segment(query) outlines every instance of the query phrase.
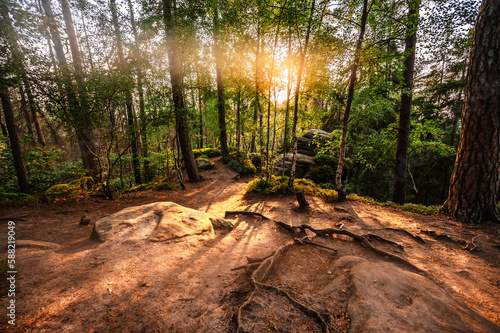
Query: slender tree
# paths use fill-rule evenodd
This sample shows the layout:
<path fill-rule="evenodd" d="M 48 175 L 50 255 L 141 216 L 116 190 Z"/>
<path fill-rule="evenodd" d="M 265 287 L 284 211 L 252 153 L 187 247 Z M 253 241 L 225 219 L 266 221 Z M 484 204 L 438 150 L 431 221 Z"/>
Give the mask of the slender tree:
<path fill-rule="evenodd" d="M 306 33 L 305 42 L 303 48 L 300 53 L 300 58 L 297 76 L 294 99 L 294 111 L 292 129 L 292 147 L 293 151 L 292 160 L 291 175 L 289 179 L 288 187 L 293 188 L 293 184 L 295 177 L 296 162 L 297 148 L 297 132 L 298 110 L 300 87 L 302 77 L 305 64 L 305 59 L 308 47 L 312 24 L 316 1 L 312 0 L 311 8 Z"/>
<path fill-rule="evenodd" d="M 110 9 L 111 9 L 113 25 L 116 39 L 118 58 L 123 71 L 124 71 L 125 81 L 124 88 L 126 109 L 127 111 L 128 135 L 131 143 L 132 159 L 132 165 L 134 176 L 135 184 L 141 184 L 142 182 L 141 178 L 140 163 L 138 151 L 138 145 L 136 133 L 136 128 L 135 115 L 132 100 L 132 95 L 130 87 L 131 82 L 130 82 L 128 70 L 123 70 L 123 67 L 126 67 L 126 63 L 123 48 L 123 42 L 118 20 L 118 15 L 116 5 L 116 0 L 110 0 Z"/>
<path fill-rule="evenodd" d="M 405 203 L 406 179 L 408 159 L 408 150 L 410 134 L 411 110 L 412 103 L 413 81 L 415 62 L 418 20 L 420 0 L 411 0 L 407 2 L 409 7 L 407 28 L 405 42 L 405 53 L 406 57 L 404 61 L 403 82 L 401 98 L 397 148 L 394 177 L 393 201 L 400 204 Z"/>
<path fill-rule="evenodd" d="M 16 130 L 14 114 L 12 108 L 9 91 L 7 86 L 3 84 L 0 84 L 0 97 L 2 105 L 4 111 L 6 126 L 8 131 L 11 149 L 13 157 L 14 165 L 17 177 L 20 190 L 24 193 L 30 194 L 30 188 L 26 171 L 24 163 L 22 158 L 22 154 L 20 145 Z"/>
<path fill-rule="evenodd" d="M 347 135 L 349 116 L 354 96 L 355 87 L 357 79 L 357 73 L 360 63 L 360 59 L 365 32 L 367 19 L 369 10 L 368 7 L 368 0 L 364 0 L 363 5 L 359 37 L 356 46 L 353 64 L 351 66 L 351 71 L 349 83 L 348 93 L 344 115 L 342 133 L 340 146 L 339 161 L 336 173 L 336 188 L 338 192 L 338 196 L 339 200 L 345 200 L 346 196 L 343 183 L 342 182 L 342 174 L 345 163 L 346 148 L 347 142 Z"/>
<path fill-rule="evenodd" d="M 216 65 L 217 91 L 217 103 L 218 115 L 219 135 L 219 139 L 221 147 L 221 154 L 224 160 L 228 156 L 227 135 L 225 100 L 223 77 L 223 59 L 220 34 L 220 29 L 218 7 L 217 1 L 214 1 L 213 28 L 214 50 L 214 54 Z"/>
<path fill-rule="evenodd" d="M 135 39 L 134 50 L 136 64 L 135 66 L 137 73 L 137 88 L 139 99 L 139 117 L 142 125 L 141 132 L 141 140 L 142 144 L 141 148 L 142 156 L 144 160 L 143 166 L 144 174 L 144 178 L 147 182 L 152 178 L 150 167 L 150 163 L 148 159 L 149 153 L 149 149 L 147 133 L 147 126 L 145 125 L 147 121 L 147 117 L 145 109 L 144 91 L 143 84 L 142 59 L 140 49 L 140 40 L 135 20 L 133 4 L 131 0 L 128 0 L 132 30 Z"/>
<path fill-rule="evenodd" d="M 50 0 L 40 0 L 46 15 L 51 37 L 62 76 L 64 85 L 64 91 L 68 100 L 69 107 L 67 116 L 75 129 L 78 138 L 78 142 L 84 167 L 94 179 L 99 176 L 98 168 L 96 150 L 91 130 L 92 126 L 92 121 L 90 117 L 90 110 L 88 107 L 88 103 L 85 99 L 85 94 L 79 96 L 80 100 L 78 98 L 73 84 L 71 72 L 67 63 L 60 36 L 58 29 L 50 3 Z M 76 79 L 80 80 L 79 76 L 78 74 Z M 82 88 L 83 85 L 78 88 Z"/>
<path fill-rule="evenodd" d="M 19 45 L 17 34 L 12 25 L 12 22 L 9 13 L 9 9 L 7 3 L 3 1 L 0 1 L 0 15 L 2 19 L 2 30 L 9 42 L 9 46 L 13 59 L 14 66 L 15 66 L 19 76 L 21 84 L 20 83 L 21 95 L 24 99 L 24 91 L 28 98 L 28 104 L 31 115 L 27 114 L 26 117 L 29 118 L 29 122 L 31 123 L 31 116 L 35 125 L 38 141 L 41 146 L 46 146 L 46 140 L 39 120 L 37 106 L 32 90 L 31 85 L 25 66 L 25 57 Z"/>
<path fill-rule="evenodd" d="M 474 31 L 473 41 L 468 68 L 464 102 L 462 112 L 462 127 L 460 142 L 452 176 L 450 182 L 449 195 L 441 210 L 445 213 L 452 215 L 460 221 L 468 223 L 479 223 L 485 221 L 500 223 L 500 219 L 498 211 L 498 197 L 500 190 L 500 54 L 500 0 L 485 0 L 481 6 Z"/>
<path fill-rule="evenodd" d="M 200 181 L 201 179 L 195 163 L 194 157 L 191 146 L 191 141 L 189 135 L 189 129 L 187 124 L 185 103 L 183 94 L 182 79 L 182 70 L 177 27 L 175 22 L 176 16 L 176 5 L 175 1 L 169 0 L 162 0 L 163 6 L 163 17 L 165 26 L 165 30 L 168 46 L 168 54 L 170 77 L 174 107 L 176 118 L 176 126 L 178 138 L 189 180 L 192 182 Z"/>

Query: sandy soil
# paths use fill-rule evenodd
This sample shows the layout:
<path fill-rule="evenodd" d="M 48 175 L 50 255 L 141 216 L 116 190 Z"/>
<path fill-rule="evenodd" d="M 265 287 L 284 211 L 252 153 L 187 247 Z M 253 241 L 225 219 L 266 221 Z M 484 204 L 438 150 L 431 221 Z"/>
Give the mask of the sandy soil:
<path fill-rule="evenodd" d="M 172 201 L 187 207 L 204 211 L 216 217 L 223 217 L 227 210 L 243 210 L 261 213 L 268 217 L 293 225 L 308 224 L 316 228 L 341 228 L 360 234 L 374 234 L 401 244 L 403 248 L 374 239 L 373 244 L 386 251 L 399 255 L 428 273 L 443 291 L 491 322 L 500 324 L 500 227 L 495 225 L 463 226 L 443 216 L 428 217 L 392 209 L 371 206 L 351 201 L 333 205 L 316 198 L 308 197 L 311 208 L 304 212 L 298 211 L 294 196 L 276 196 L 244 195 L 245 185 L 253 178 L 241 178 L 216 160 L 216 169 L 202 173 L 206 180 L 196 184 L 187 184 L 187 190 L 147 191 L 123 195 L 113 201 L 89 198 L 73 203 L 55 203 L 16 208 L 2 208 L 0 214 L 1 248 L 6 249 L 7 220 L 16 220 L 16 237 L 20 240 L 46 241 L 62 245 L 57 251 L 32 248 L 18 249 L 16 262 L 20 273 L 17 282 L 17 317 L 15 329 L 6 324 L 6 316 L 0 317 L 0 330 L 31 332 L 227 332 L 237 330 L 238 311 L 254 290 L 248 271 L 231 269 L 248 263 L 246 257 L 265 257 L 294 239 L 272 221 L 238 215 L 233 221 L 236 227 L 231 231 L 216 230 L 215 239 L 203 240 L 192 238 L 168 243 L 132 242 L 121 246 L 89 240 L 94 221 L 125 208 L 159 201 Z M 323 244 L 336 248 L 349 248 L 348 252 L 363 256 L 369 260 L 386 260 L 345 236 L 337 236 Z M 351 327 L 341 308 L 338 316 L 331 321 L 329 330 L 346 331 Z M 278 320 L 264 327 L 251 327 L 258 331 L 277 331 Z M 78 224 L 83 215 L 92 221 L 87 227 Z M 299 250 L 295 256 L 314 256 L 312 248 L 304 255 Z M 8 299 L 3 296 L 0 305 L 4 310 Z M 342 308 L 348 298 L 335 304 Z M 297 313 L 300 323 L 309 325 Z M 286 286 L 287 290 L 293 295 L 293 286 Z M 313 275 L 304 273 L 304 278 L 313 279 Z M 297 257 L 286 259 L 293 264 Z"/>

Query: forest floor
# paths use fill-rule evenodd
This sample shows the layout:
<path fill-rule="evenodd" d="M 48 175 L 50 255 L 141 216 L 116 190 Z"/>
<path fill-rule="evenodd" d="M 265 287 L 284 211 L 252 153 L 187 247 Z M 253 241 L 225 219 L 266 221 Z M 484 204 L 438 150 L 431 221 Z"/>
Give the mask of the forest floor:
<path fill-rule="evenodd" d="M 186 190 L 144 191 L 122 195 L 112 201 L 90 197 L 74 202 L 47 203 L 15 208 L 0 208 L 1 249 L 6 249 L 7 220 L 16 220 L 16 239 L 41 241 L 59 244 L 55 249 L 42 249 L 25 244 L 17 249 L 16 265 L 20 273 L 16 282 L 16 328 L 7 324 L 7 318 L 1 310 L 0 330 L 27 332 L 229 332 L 233 331 L 286 332 L 401 331 L 401 325 L 411 332 L 455 331 L 500 332 L 500 312 L 500 225 L 465 226 L 443 216 L 427 216 L 350 201 L 331 204 L 317 198 L 307 196 L 311 209 L 299 211 L 294 196 L 245 195 L 245 186 L 253 178 L 240 178 L 217 159 L 215 169 L 201 173 L 206 180 L 196 184 L 186 183 Z M 94 222 L 124 208 L 167 200 L 223 219 L 226 211 L 258 212 L 271 219 L 258 218 L 241 214 L 230 217 L 235 226 L 231 231 L 216 230 L 214 239 L 189 239 L 166 243 L 128 242 L 120 245 L 97 242 L 89 238 Z M 295 226 L 307 224 L 317 229 L 330 228 L 345 230 L 361 235 L 373 234 L 395 242 L 390 243 L 374 236 L 368 237 L 374 246 L 406 260 L 398 260 L 373 251 L 361 243 L 345 235 L 310 237 L 301 243 L 294 241 L 297 237 L 275 223 L 273 219 Z M 263 258 L 274 253 L 272 257 L 253 265 L 246 257 Z M 87 227 L 79 224 L 83 215 L 92 221 Z M 1 297 L 1 309 L 6 309 L 8 298 Z M 245 264 L 245 269 L 231 270 Z"/>

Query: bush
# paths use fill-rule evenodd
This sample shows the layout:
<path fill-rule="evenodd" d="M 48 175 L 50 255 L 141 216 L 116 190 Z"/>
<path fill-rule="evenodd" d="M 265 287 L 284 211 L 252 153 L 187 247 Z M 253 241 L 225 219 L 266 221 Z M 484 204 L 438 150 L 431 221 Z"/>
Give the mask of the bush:
<path fill-rule="evenodd" d="M 45 199 L 49 201 L 75 201 L 79 198 L 81 198 L 87 195 L 86 191 L 80 186 L 73 183 L 67 184 L 60 184 L 54 185 L 47 189 L 42 196 Z"/>
<path fill-rule="evenodd" d="M 247 185 L 246 192 L 248 193 L 255 192 L 269 195 L 294 193 L 295 190 L 301 191 L 306 194 L 322 198 L 327 201 L 334 201 L 338 199 L 338 193 L 334 190 L 321 188 L 312 181 L 307 179 L 294 179 L 294 190 L 290 189 L 288 186 L 289 177 L 275 176 L 273 175 L 268 178 L 265 177 L 256 179 L 252 181 Z"/>
<path fill-rule="evenodd" d="M 148 183 L 141 184 L 126 188 L 120 191 L 123 194 L 135 192 L 152 189 L 153 190 L 171 190 L 179 187 L 179 185 L 175 184 L 168 183 L 167 178 L 168 177 L 163 177 L 165 178 L 160 178 L 152 182 Z"/>
<path fill-rule="evenodd" d="M 365 203 L 371 205 L 377 205 L 383 207 L 388 207 L 397 208 L 402 210 L 424 215 L 429 215 L 438 214 L 441 206 L 437 205 L 427 206 L 419 204 L 415 204 L 409 203 L 402 205 L 390 201 L 386 202 L 380 202 L 372 198 L 359 196 L 356 194 L 351 194 L 347 196 L 348 199 Z"/>
<path fill-rule="evenodd" d="M 7 206 L 13 206 L 20 205 L 20 206 L 29 204 L 34 203 L 36 202 L 36 198 L 34 196 L 23 193 L 10 193 L 0 192 L 0 205 Z"/>
<path fill-rule="evenodd" d="M 251 161 L 248 155 L 241 151 L 238 157 L 237 155 L 237 151 L 236 147 L 228 147 L 228 156 L 225 157 L 224 162 L 227 163 L 228 167 L 233 170 L 241 174 L 255 174 L 257 170 L 255 166 Z"/>
<path fill-rule="evenodd" d="M 221 152 L 220 149 L 214 148 L 203 148 L 201 149 L 193 149 L 194 158 L 196 159 L 200 157 L 204 157 L 205 158 L 221 156 Z"/>

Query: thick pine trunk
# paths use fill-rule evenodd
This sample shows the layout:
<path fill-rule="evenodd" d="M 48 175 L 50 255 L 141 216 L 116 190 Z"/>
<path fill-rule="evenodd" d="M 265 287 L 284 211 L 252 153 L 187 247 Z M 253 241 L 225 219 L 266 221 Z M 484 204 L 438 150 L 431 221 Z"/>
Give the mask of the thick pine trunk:
<path fill-rule="evenodd" d="M 397 149 L 396 156 L 394 178 L 393 201 L 400 204 L 405 202 L 407 168 L 408 160 L 408 151 L 410 134 L 411 112 L 413 84 L 413 79 L 415 60 L 415 50 L 417 38 L 417 32 L 419 9 L 420 0 L 409 1 L 409 7 L 407 34 L 405 41 L 405 54 L 407 57 L 404 62 L 403 81 L 403 91 L 401 95 L 400 116 L 399 123 Z"/>
<path fill-rule="evenodd" d="M 0 85 L 0 97 L 5 116 L 6 126 L 8 130 L 9 137 L 11 150 L 13 155 L 14 165 L 20 189 L 23 193 L 30 193 L 29 183 L 24 163 L 22 158 L 22 154 L 20 145 L 16 130 L 15 121 L 10 98 L 8 87 L 4 85 Z"/>
<path fill-rule="evenodd" d="M 181 61 L 179 57 L 179 49 L 178 42 L 175 30 L 176 28 L 174 19 L 175 17 L 175 1 L 172 7 L 172 0 L 163 0 L 163 9 L 165 29 L 168 45 L 168 55 L 170 76 L 172 89 L 173 100 L 176 118 L 176 126 L 177 132 L 186 170 L 190 181 L 193 182 L 200 181 L 201 179 L 196 166 L 189 136 L 189 129 L 187 126 L 187 120 L 182 88 L 182 82 Z"/>
<path fill-rule="evenodd" d="M 465 99 L 462 112 L 462 128 L 456 161 L 450 183 L 449 195 L 442 208 L 442 212 L 450 214 L 459 220 L 466 223 L 479 223 L 485 221 L 500 223 L 500 219 L 498 211 L 498 196 L 500 188 L 500 56 L 500 1 L 494 0 L 485 0 L 482 5 L 476 23 L 469 63 L 465 93 Z"/>
<path fill-rule="evenodd" d="M 368 0 L 364 0 L 363 5 L 363 10 L 361 19 L 360 32 L 356 48 L 354 61 L 351 67 L 351 74 L 349 82 L 349 86 L 346 107 L 344 114 L 342 133 L 340 146 L 339 163 L 336 172 L 336 189 L 338 192 L 338 197 L 340 201 L 346 200 L 346 196 L 344 186 L 342 182 L 342 174 L 345 163 L 346 148 L 347 142 L 347 134 L 350 110 L 352 105 L 357 77 L 357 72 L 359 65 L 362 45 L 364 37 L 368 12 Z"/>

